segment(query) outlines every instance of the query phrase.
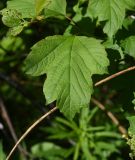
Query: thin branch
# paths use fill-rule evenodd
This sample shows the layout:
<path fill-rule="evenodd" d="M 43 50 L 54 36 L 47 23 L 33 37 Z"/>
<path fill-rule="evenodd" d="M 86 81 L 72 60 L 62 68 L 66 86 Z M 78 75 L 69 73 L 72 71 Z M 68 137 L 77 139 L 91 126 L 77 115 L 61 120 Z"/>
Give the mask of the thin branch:
<path fill-rule="evenodd" d="M 17 147 L 20 143 L 32 130 L 34 128 L 42 121 L 48 116 L 55 112 L 57 109 L 57 107 L 54 107 L 54 108 L 50 110 L 50 111 L 46 113 L 32 124 L 25 132 L 20 138 L 10 152 L 6 159 L 7 160 L 9 160 L 11 156 Z"/>
<path fill-rule="evenodd" d="M 0 112 L 2 117 L 5 121 L 6 122 L 10 132 L 12 136 L 15 143 L 19 140 L 18 139 L 12 124 L 9 116 L 7 112 L 6 107 L 4 104 L 3 100 L 0 98 Z M 18 145 L 18 150 L 19 150 L 21 154 L 25 155 L 29 155 L 29 153 L 25 150 L 23 149 L 21 145 Z"/>
<path fill-rule="evenodd" d="M 72 19 L 70 17 L 66 16 L 65 17 L 66 19 L 70 21 L 71 25 L 75 26 L 78 30 L 79 32 L 88 36 L 90 35 L 86 32 L 81 30 L 77 23 Z"/>
<path fill-rule="evenodd" d="M 124 127 L 124 126 L 121 125 L 119 121 L 113 113 L 107 110 L 103 104 L 102 104 L 97 100 L 93 98 L 91 98 L 91 101 L 102 110 L 105 112 L 106 112 L 107 115 L 112 121 L 116 126 L 118 126 L 119 131 L 120 131 L 124 138 L 125 136 L 125 138 L 128 137 L 127 131 Z"/>
<path fill-rule="evenodd" d="M 72 25 L 77 25 L 76 22 L 74 20 L 67 16 L 64 17 L 66 18 L 72 23 L 74 24 Z M 77 27 L 78 27 L 79 26 L 77 26 Z"/>
<path fill-rule="evenodd" d="M 131 66 L 133 67 L 130 67 L 126 69 L 116 73 L 100 81 L 95 84 L 95 86 L 98 86 L 110 80 L 123 74 L 130 71 L 135 70 L 135 66 Z"/>

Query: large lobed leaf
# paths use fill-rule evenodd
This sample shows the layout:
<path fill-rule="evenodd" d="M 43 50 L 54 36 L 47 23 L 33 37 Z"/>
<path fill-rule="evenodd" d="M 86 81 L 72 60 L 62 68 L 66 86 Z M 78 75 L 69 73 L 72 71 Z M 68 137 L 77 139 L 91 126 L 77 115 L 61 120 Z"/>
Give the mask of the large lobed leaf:
<path fill-rule="evenodd" d="M 127 3 L 127 0 L 90 0 L 89 3 L 87 13 L 87 15 L 91 17 L 92 18 L 98 18 L 98 21 L 106 21 L 105 25 L 103 29 L 104 33 L 105 33 L 111 38 L 117 31 L 119 29 L 123 26 L 122 25 L 125 15 L 125 10 L 127 9 L 131 9 L 132 11 L 135 6 L 135 1 L 133 0 L 129 0 Z"/>
<path fill-rule="evenodd" d="M 41 75 L 47 72 L 47 79 L 44 85 L 44 93 L 46 97 L 47 104 L 57 100 L 57 105 L 64 114 L 67 117 L 71 119 L 74 117 L 75 113 L 79 111 L 81 107 L 88 106 L 92 92 L 92 81 L 91 76 L 94 74 L 102 74 L 107 72 L 107 67 L 109 63 L 104 47 L 100 43 L 100 41 L 95 39 L 82 36 L 52 36 L 42 40 L 32 47 L 32 52 L 27 56 L 26 63 L 27 73 L 36 76 Z"/>

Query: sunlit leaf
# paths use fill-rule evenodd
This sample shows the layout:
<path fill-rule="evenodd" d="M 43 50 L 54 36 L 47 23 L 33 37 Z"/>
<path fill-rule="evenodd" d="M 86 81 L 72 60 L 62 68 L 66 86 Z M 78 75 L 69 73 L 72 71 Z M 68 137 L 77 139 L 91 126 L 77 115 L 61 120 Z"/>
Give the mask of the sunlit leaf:
<path fill-rule="evenodd" d="M 127 38 L 123 41 L 122 41 L 121 45 L 124 49 L 125 53 L 126 53 L 131 56 L 135 58 L 135 36 L 131 36 Z"/>
<path fill-rule="evenodd" d="M 74 117 L 75 113 L 80 111 L 80 108 L 88 106 L 93 89 L 92 88 L 92 80 L 90 77 L 94 74 L 102 74 L 107 72 L 107 67 L 109 64 L 104 47 L 100 43 L 100 41 L 93 38 L 90 38 L 78 36 L 52 36 L 45 39 L 39 42 L 32 47 L 32 51 L 27 58 L 26 63 L 27 73 L 36 76 L 41 75 L 47 73 L 47 79 L 44 85 L 44 93 L 48 104 L 56 100 L 57 100 L 57 105 L 62 113 L 66 116 L 71 119 Z"/>
<path fill-rule="evenodd" d="M 50 17 L 65 16 L 66 14 L 66 0 L 49 0 L 51 1 L 48 0 L 48 4 L 45 6 L 44 13 L 46 18 L 49 17 Z"/>

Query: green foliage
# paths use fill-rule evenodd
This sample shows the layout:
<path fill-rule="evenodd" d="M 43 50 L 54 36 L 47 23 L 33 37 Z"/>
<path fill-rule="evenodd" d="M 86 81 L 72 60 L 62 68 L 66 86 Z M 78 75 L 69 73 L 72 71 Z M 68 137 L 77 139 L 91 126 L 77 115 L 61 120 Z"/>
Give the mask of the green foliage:
<path fill-rule="evenodd" d="M 134 114 L 135 100 L 135 71 L 126 72 L 122 75 L 116 74 L 117 77 L 113 76 L 106 82 L 97 87 L 96 83 L 103 79 L 129 67 L 135 66 L 135 49 L 134 45 L 135 39 L 135 30 L 134 32 L 135 19 L 134 15 L 135 9 L 135 0 L 44 0 L 4 0 L 0 2 L 0 12 L 1 16 L 0 27 L 0 102 L 3 101 L 7 110 L 17 137 L 19 137 L 33 121 L 49 110 L 53 106 L 57 106 L 61 112 L 55 112 L 54 117 L 47 117 L 45 122 L 46 126 L 36 130 L 29 138 L 23 141 L 23 147 L 32 154 L 31 160 L 64 160 L 95 160 L 99 159 L 104 160 L 124 160 L 129 158 L 128 147 L 127 142 L 131 149 L 131 157 L 135 157 L 135 118 Z M 0 133 L 4 148 L 4 153 L 0 142 L 1 157 L 5 159 L 5 152 L 6 156 L 14 143 L 15 143 L 10 135 L 10 126 L 8 129 L 7 120 L 1 110 L 0 114 L 1 118 L 1 122 L 4 127 L 0 129 Z M 125 142 L 117 132 L 118 128 L 124 136 L 125 134 L 123 127 L 128 130 L 129 138 Z M 26 159 L 25 155 L 16 152 L 12 159 L 17 160 L 22 160 Z M 92 95 L 99 103 L 98 107 L 104 111 L 98 110 L 94 102 L 90 103 Z M 118 123 L 118 127 L 112 124 Z"/>
<path fill-rule="evenodd" d="M 22 17 L 20 13 L 15 10 L 8 9 L 10 10 L 6 9 L 3 9 L 1 12 L 3 16 L 2 19 L 3 22 L 6 26 L 11 27 L 15 27 L 21 24 L 21 21 Z"/>
<path fill-rule="evenodd" d="M 19 34 L 23 29 L 26 25 L 27 27 L 27 21 L 25 21 L 22 17 L 21 12 L 20 14 L 17 10 L 9 9 L 3 9 L 1 12 L 2 16 L 2 20 L 5 25 L 9 27 L 11 27 L 8 33 L 10 35 L 15 36 Z"/>
<path fill-rule="evenodd" d="M 134 127 L 135 120 L 135 116 L 130 116 L 129 118 L 128 116 L 129 124 L 130 124 L 129 131 L 131 134 L 135 134 L 135 125 Z M 134 99 L 132 102 L 134 105 L 135 107 L 135 98 Z M 135 96 L 135 94 L 134 92 L 134 98 Z"/>
<path fill-rule="evenodd" d="M 92 109 L 89 113 L 89 108 L 83 108 L 79 119 L 77 122 L 73 121 L 69 121 L 63 118 L 57 117 L 54 122 L 53 126 L 45 128 L 44 130 L 48 132 L 49 136 L 48 138 L 49 140 L 53 139 L 58 140 L 66 140 L 70 142 L 71 147 L 66 150 L 70 152 L 70 148 L 71 150 L 72 148 L 73 160 L 77 160 L 78 159 L 83 160 L 83 159 L 87 160 L 92 159 L 90 160 L 95 160 L 98 158 L 102 159 L 107 160 L 109 156 L 113 153 L 118 152 L 118 147 L 119 147 L 121 143 L 120 139 L 122 139 L 120 135 L 109 130 L 109 127 L 107 130 L 107 126 L 92 126 L 94 118 L 97 113 L 98 109 L 96 108 Z M 106 138 L 106 142 L 101 141 Z"/>
<path fill-rule="evenodd" d="M 36 0 L 35 4 L 36 2 L 35 6 L 36 14 L 38 16 L 44 8 L 46 6 L 47 0 Z"/>
<path fill-rule="evenodd" d="M 20 13 L 21 13 L 23 18 L 31 18 L 36 17 L 36 12 L 35 7 L 36 9 L 35 2 L 37 1 L 33 0 L 18 0 L 20 1 L 16 0 L 11 0 L 7 2 L 7 7 L 8 9 L 12 9 L 16 10 Z"/>
<path fill-rule="evenodd" d="M 135 107 L 135 97 L 134 100 L 132 102 L 134 105 Z M 134 93 L 134 98 L 135 96 L 135 91 Z"/>
<path fill-rule="evenodd" d="M 129 136 L 127 143 L 129 145 L 132 152 L 129 154 L 132 160 L 133 158 L 134 160 L 135 154 L 135 116 L 132 116 L 128 117 L 128 118 L 130 126 L 128 130 L 130 138 Z M 135 99 L 132 101 L 135 106 Z M 134 96 L 135 98 L 135 94 L 134 92 Z"/>
<path fill-rule="evenodd" d="M 132 153 L 129 154 L 132 160 L 133 158 L 134 160 L 135 154 L 135 135 L 130 133 L 129 136 L 130 134 L 130 139 L 128 139 L 127 144 L 129 145 L 132 152 Z"/>
<path fill-rule="evenodd" d="M 89 3 L 87 14 L 92 18 L 98 18 L 98 21 L 106 21 L 103 29 L 104 33 L 106 33 L 111 39 L 112 37 L 112 36 L 116 34 L 116 33 L 122 26 L 125 15 L 125 10 L 126 8 L 131 9 L 133 7 L 134 1 L 135 0 L 131 0 L 127 2 L 122 0 L 116 1 L 118 0 L 90 0 Z"/>
<path fill-rule="evenodd" d="M 26 61 L 27 73 L 35 76 L 40 75 L 47 73 L 47 79 L 44 86 L 44 93 L 46 97 L 47 103 L 48 104 L 56 100 L 57 100 L 57 105 L 65 116 L 71 119 L 74 117 L 75 113 L 79 111 L 81 107 L 88 106 L 92 92 L 92 80 L 90 80 L 90 76 L 94 74 L 102 74 L 107 72 L 107 67 L 109 63 L 104 48 L 99 41 L 93 38 L 82 37 L 74 36 L 52 36 L 54 37 L 49 37 L 39 42 L 33 47 L 31 52 Z"/>
<path fill-rule="evenodd" d="M 134 127 L 135 120 L 135 116 L 132 116 L 128 118 L 130 124 L 129 131 L 130 133 L 135 134 L 135 125 Z"/>
<path fill-rule="evenodd" d="M 131 56 L 135 58 L 135 45 L 134 47 L 135 40 L 135 36 L 131 36 L 127 38 L 122 42 L 122 46 L 124 49 L 125 53 L 126 53 Z"/>
<path fill-rule="evenodd" d="M 66 0 L 54 0 L 56 1 L 48 0 L 18 0 L 20 1 L 16 0 L 12 0 L 7 2 L 7 7 L 8 9 L 12 9 L 16 10 L 21 13 L 23 18 L 34 18 L 40 14 L 43 9 L 44 9 L 45 18 L 53 16 L 58 16 L 62 15 L 65 16 L 66 14 Z"/>
<path fill-rule="evenodd" d="M 45 18 L 52 17 L 62 16 L 66 16 L 66 0 L 57 0 L 53 1 L 55 0 L 51 1 L 53 0 L 48 0 L 48 5 L 46 5 L 44 10 Z"/>
<path fill-rule="evenodd" d="M 123 0 L 123 1 L 125 4 L 126 8 L 130 10 L 134 10 L 135 9 L 135 5 L 134 0 L 130 0 L 126 1 L 128 0 Z"/>
<path fill-rule="evenodd" d="M 6 156 L 3 150 L 2 143 L 0 141 L 0 156 L 1 160 L 3 160 L 7 157 Z"/>
<path fill-rule="evenodd" d="M 24 27 L 23 25 L 21 25 L 14 27 L 9 29 L 9 30 L 8 34 L 12 36 L 15 36 L 22 32 L 22 31 Z"/>
<path fill-rule="evenodd" d="M 60 147 L 50 142 L 42 142 L 44 143 L 37 144 L 33 146 L 32 146 L 31 150 L 34 156 L 36 157 L 45 158 L 45 160 L 62 160 L 68 157 L 72 152 L 72 150 L 68 150 L 67 152 L 67 150 Z"/>

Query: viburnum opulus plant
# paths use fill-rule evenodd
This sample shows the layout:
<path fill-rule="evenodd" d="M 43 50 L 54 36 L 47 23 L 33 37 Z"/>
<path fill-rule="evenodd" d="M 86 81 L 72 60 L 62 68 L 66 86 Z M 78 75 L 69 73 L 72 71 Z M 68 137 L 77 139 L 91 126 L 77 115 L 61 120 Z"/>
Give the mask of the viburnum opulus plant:
<path fill-rule="evenodd" d="M 37 76 L 46 75 L 45 81 L 43 85 L 43 92 L 45 96 L 46 105 L 55 104 L 65 118 L 58 118 L 53 122 L 51 127 L 47 127 L 45 131 L 50 134 L 52 139 L 67 140 L 71 147 L 67 150 L 51 142 L 45 142 L 41 145 L 44 149 L 41 152 L 38 145 L 32 148 L 32 153 L 39 157 L 46 159 L 75 159 L 89 160 L 104 159 L 108 159 L 113 152 L 117 152 L 116 148 L 123 143 L 120 139 L 118 133 L 112 134 L 107 124 L 99 121 L 99 116 L 105 113 L 101 113 L 95 116 L 93 108 L 89 107 L 95 105 L 105 111 L 106 113 L 119 128 L 122 133 L 127 139 L 133 153 L 131 156 L 133 159 L 135 150 L 134 145 L 134 131 L 135 125 L 134 110 L 132 100 L 134 100 L 135 84 L 135 32 L 134 28 L 135 22 L 135 0 L 77 0 L 73 2 L 72 0 L 8 0 L 6 8 L 1 10 L 2 20 L 3 24 L 8 27 L 7 36 L 12 36 L 23 37 L 28 29 L 33 29 L 32 26 L 36 24 L 40 26 L 42 35 L 31 48 L 31 50 L 24 62 L 23 69 L 29 76 Z M 117 118 L 121 114 L 125 121 L 129 120 L 130 125 L 129 132 L 130 130 L 129 138 L 123 126 L 122 130 Z M 46 30 L 45 26 L 52 29 L 53 33 L 48 34 Z M 97 120 L 95 126 L 91 120 L 94 116 Z M 100 101 L 92 100 L 91 97 L 92 95 Z M 116 137 L 115 145 L 109 144 L 109 142 L 113 142 Z M 111 113 L 108 106 L 114 106 Z M 107 80 L 99 81 L 107 76 Z M 59 130 L 53 126 L 58 125 Z M 103 151 L 105 151 L 105 155 L 101 156 Z M 105 137 L 108 142 L 103 142 Z M 104 105 L 108 108 L 108 110 L 104 109 Z M 96 88 L 99 84 L 102 87 Z M 119 96 L 120 91 L 120 98 L 113 98 Z M 104 102 L 103 106 L 99 101 Z M 130 104 L 132 108 L 128 106 L 126 104 Z M 89 105 L 91 100 L 93 104 Z M 60 133 L 61 130 L 63 137 Z"/>

